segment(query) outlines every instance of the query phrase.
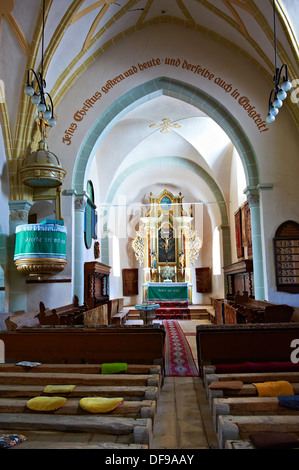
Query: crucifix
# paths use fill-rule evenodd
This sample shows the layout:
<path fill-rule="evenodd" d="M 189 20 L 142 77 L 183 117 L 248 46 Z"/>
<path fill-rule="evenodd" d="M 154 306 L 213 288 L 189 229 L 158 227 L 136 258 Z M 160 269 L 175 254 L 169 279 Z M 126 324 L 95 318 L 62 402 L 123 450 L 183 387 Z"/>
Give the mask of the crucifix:
<path fill-rule="evenodd" d="M 161 232 L 161 237 L 164 241 L 164 244 L 162 245 L 162 249 L 163 247 L 165 251 L 166 265 L 168 265 L 168 260 L 169 242 L 173 236 L 173 234 L 170 234 L 169 229 L 169 228 L 167 229 L 162 229 Z"/>

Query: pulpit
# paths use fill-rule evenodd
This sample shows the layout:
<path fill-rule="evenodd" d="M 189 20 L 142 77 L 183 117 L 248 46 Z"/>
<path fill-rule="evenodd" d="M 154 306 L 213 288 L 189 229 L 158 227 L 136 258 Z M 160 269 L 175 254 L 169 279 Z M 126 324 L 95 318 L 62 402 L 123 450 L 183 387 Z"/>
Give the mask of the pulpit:
<path fill-rule="evenodd" d="M 84 265 L 84 301 L 88 306 L 91 309 L 103 304 L 108 303 L 109 297 L 109 278 L 111 267 L 99 262 L 95 261 L 96 262 L 86 262 Z"/>

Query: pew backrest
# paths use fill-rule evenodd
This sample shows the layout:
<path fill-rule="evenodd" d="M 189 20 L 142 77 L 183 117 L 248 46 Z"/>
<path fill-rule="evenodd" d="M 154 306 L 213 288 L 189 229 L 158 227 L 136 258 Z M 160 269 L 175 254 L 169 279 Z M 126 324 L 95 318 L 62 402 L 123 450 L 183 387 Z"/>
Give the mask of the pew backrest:
<path fill-rule="evenodd" d="M 4 341 L 5 347 L 5 362 L 18 362 L 24 360 L 46 363 L 57 362 L 64 363 L 85 363 L 121 362 L 141 364 L 156 364 L 164 367 L 164 353 L 165 331 L 163 327 L 138 327 L 134 326 L 122 327 L 112 327 L 108 326 L 95 329 L 73 328 L 30 328 L 8 332 L 0 332 L 0 339 Z"/>
<path fill-rule="evenodd" d="M 276 361 L 280 362 L 289 361 L 293 350 L 291 344 L 294 339 L 299 339 L 299 323 L 265 323 L 263 324 L 257 324 L 215 325 L 198 325 L 196 329 L 196 340 L 199 370 L 203 373 L 203 366 L 206 365 L 219 363 L 238 363 L 248 361 L 255 362 Z"/>

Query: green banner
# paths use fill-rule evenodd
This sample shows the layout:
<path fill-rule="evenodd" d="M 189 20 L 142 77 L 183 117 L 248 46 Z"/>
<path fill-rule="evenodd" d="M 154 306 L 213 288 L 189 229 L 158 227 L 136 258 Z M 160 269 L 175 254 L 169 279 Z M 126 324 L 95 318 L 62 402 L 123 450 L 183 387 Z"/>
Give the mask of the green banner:
<path fill-rule="evenodd" d="M 24 226 L 18 226 L 16 230 L 16 235 L 14 260 L 20 259 L 28 257 L 35 258 L 41 257 L 66 259 L 66 228 L 61 226 L 51 225 L 29 224 Z"/>
<path fill-rule="evenodd" d="M 170 300 L 177 301 L 184 300 L 184 301 L 188 300 L 188 285 L 170 284 L 171 283 L 163 285 L 162 283 L 158 285 L 157 284 L 148 286 L 147 296 L 147 300 Z"/>

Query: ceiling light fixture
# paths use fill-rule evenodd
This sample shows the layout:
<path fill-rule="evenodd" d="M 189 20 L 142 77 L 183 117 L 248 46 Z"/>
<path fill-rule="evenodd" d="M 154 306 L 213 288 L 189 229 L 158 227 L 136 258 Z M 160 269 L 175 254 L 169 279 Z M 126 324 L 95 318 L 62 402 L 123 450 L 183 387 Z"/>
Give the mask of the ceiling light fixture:
<path fill-rule="evenodd" d="M 275 74 L 273 80 L 275 85 L 270 94 L 268 106 L 268 115 L 266 119 L 267 122 L 270 123 L 274 122 L 277 114 L 279 113 L 279 109 L 282 107 L 283 103 L 287 96 L 287 92 L 292 88 L 292 85 L 288 78 L 288 72 L 287 65 L 283 64 L 279 70 L 277 63 L 277 51 L 276 28 L 276 17 L 275 0 L 273 0 L 274 31 L 275 60 Z M 282 79 L 282 83 L 280 86 L 281 76 L 284 69 L 285 73 Z"/>
<path fill-rule="evenodd" d="M 32 68 L 27 71 L 27 83 L 24 91 L 26 95 L 31 97 L 31 102 L 37 106 L 37 111 L 42 114 L 43 118 L 47 121 L 49 126 L 53 127 L 56 123 L 56 119 L 54 117 L 54 108 L 52 99 L 50 95 L 45 90 L 46 86 L 46 82 L 43 75 L 44 69 L 44 22 L 45 0 L 43 0 L 43 12 L 42 35 L 42 49 L 41 68 L 40 72 L 36 73 Z M 30 83 L 30 72 L 34 76 L 32 81 Z M 49 98 L 50 104 L 47 104 L 46 100 L 46 96 Z M 35 79 L 38 89 L 39 90 L 35 91 Z"/>

